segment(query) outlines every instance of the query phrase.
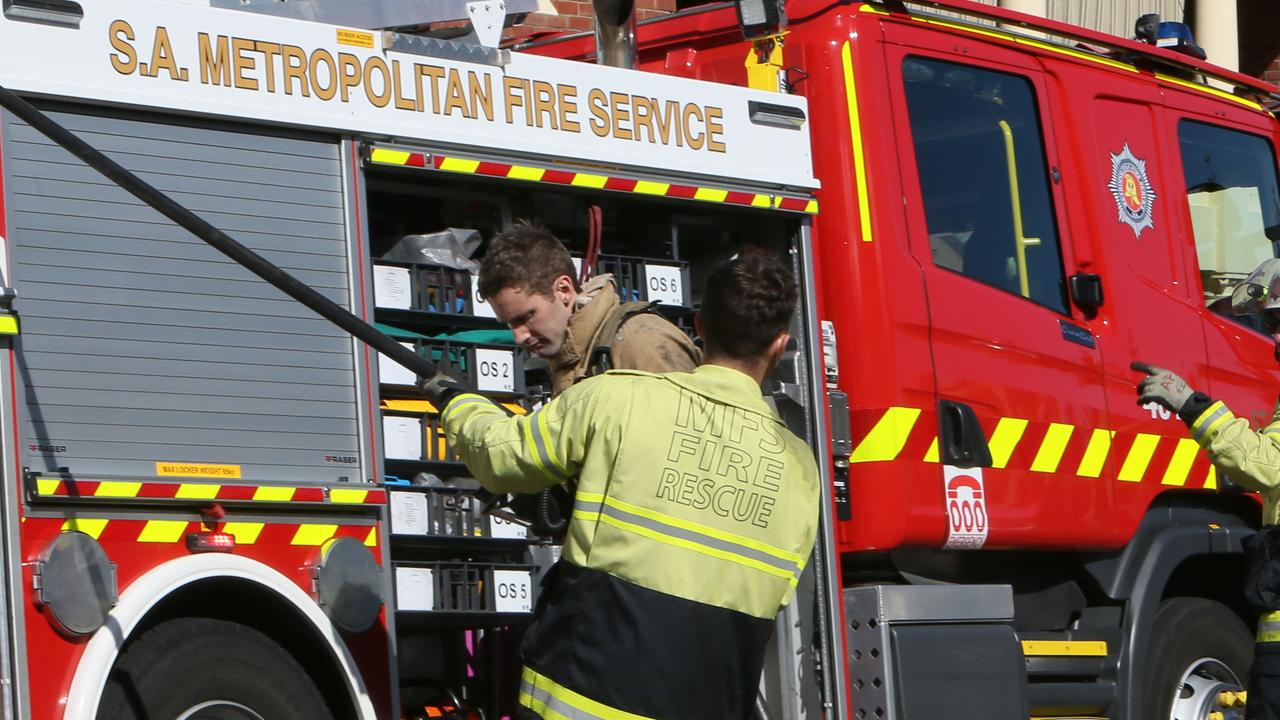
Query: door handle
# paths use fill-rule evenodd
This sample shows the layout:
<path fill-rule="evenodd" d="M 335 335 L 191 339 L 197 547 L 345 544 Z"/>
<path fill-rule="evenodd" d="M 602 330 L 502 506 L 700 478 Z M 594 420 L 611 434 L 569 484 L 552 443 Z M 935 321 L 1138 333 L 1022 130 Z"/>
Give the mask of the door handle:
<path fill-rule="evenodd" d="M 939 423 L 939 447 L 941 460 L 945 464 L 961 467 L 990 467 L 993 463 L 988 443 L 977 416 L 971 407 L 963 403 L 945 400 L 939 400 L 937 404 Z"/>

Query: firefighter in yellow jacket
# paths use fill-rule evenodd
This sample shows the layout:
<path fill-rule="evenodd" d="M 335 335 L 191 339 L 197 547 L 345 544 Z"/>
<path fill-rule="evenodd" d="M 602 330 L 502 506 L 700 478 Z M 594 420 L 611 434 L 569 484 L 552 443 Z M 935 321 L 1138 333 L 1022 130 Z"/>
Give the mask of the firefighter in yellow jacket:
<path fill-rule="evenodd" d="M 761 397 L 760 382 L 775 369 L 787 342 L 797 289 L 787 269 L 776 259 L 755 255 L 726 262 L 709 275 L 697 324 L 705 343 L 705 364 L 690 373 L 655 374 L 632 370 L 612 371 L 575 385 L 531 415 L 511 417 L 482 396 L 454 392 L 441 375 L 424 384 L 427 393 L 445 394 L 444 422 L 448 440 L 483 486 L 498 492 L 533 492 L 576 477 L 577 491 L 563 556 L 542 586 L 536 622 L 526 635 L 520 699 L 522 718 L 583 718 L 684 720 L 744 719 L 755 696 L 775 615 L 790 600 L 815 540 L 820 482 L 812 450 L 788 430 Z"/>
<path fill-rule="evenodd" d="M 1280 720 L 1280 526 L 1280 401 L 1273 414 L 1272 422 L 1257 432 L 1251 428 L 1248 419 L 1236 417 L 1224 403 L 1192 389 L 1183 379 L 1171 371 L 1135 361 L 1132 367 L 1149 375 L 1138 386 L 1139 404 L 1154 402 L 1174 412 L 1187 424 L 1194 439 L 1206 452 L 1221 476 L 1248 490 L 1257 491 L 1263 496 L 1262 530 L 1244 541 L 1249 572 L 1245 590 L 1246 602 L 1260 615 L 1245 716 L 1249 720 Z M 1275 343 L 1280 358 L 1280 260 L 1270 259 L 1258 267 L 1233 293 L 1232 308 L 1235 315 L 1257 317 Z"/>

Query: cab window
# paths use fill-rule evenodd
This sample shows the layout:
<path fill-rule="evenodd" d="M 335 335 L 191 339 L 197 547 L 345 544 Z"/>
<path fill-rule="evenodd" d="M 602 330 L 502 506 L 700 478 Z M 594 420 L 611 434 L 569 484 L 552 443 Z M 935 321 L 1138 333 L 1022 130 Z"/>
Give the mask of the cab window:
<path fill-rule="evenodd" d="M 1066 314 L 1062 264 L 1035 95 L 1032 85 L 1025 77 L 925 58 L 911 57 L 904 60 L 903 75 L 908 113 L 932 257 L 935 264 Z"/>
<path fill-rule="evenodd" d="M 1276 160 L 1271 144 L 1262 137 L 1190 120 L 1181 120 L 1178 129 L 1182 164 L 1205 302 L 1211 310 L 1231 317 L 1230 296 L 1235 286 L 1263 261 L 1280 255 L 1280 187 L 1277 183 Z M 1236 318 L 1252 326 L 1257 318 Z"/>

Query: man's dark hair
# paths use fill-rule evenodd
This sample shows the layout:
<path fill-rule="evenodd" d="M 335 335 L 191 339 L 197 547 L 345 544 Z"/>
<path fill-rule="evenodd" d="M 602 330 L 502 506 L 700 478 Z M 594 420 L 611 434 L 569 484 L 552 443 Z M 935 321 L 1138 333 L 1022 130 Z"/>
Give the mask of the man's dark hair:
<path fill-rule="evenodd" d="M 511 228 L 493 237 L 480 264 L 478 290 L 481 298 L 491 298 L 506 287 L 520 289 L 527 293 L 551 297 L 554 279 L 562 275 L 570 276 L 577 290 L 576 272 L 569 253 L 562 243 L 542 225 L 521 220 L 516 222 Z"/>
<path fill-rule="evenodd" d="M 760 356 L 780 333 L 789 327 L 797 299 L 797 288 L 790 270 L 775 256 L 764 254 L 747 254 L 716 266 L 707 277 L 701 309 L 703 339 L 709 353 L 723 354 L 736 359 L 751 360 Z"/>

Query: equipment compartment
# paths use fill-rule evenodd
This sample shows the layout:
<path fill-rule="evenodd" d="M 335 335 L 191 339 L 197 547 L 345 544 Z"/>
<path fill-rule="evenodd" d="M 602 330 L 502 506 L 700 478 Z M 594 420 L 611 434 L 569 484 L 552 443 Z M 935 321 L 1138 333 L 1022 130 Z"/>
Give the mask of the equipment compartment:
<path fill-rule="evenodd" d="M 430 338 L 401 343 L 419 354 L 437 363 L 465 387 L 487 394 L 523 396 L 524 392 L 524 353 L 512 345 L 481 344 L 443 338 Z M 413 396 L 419 395 L 413 388 L 416 377 L 385 357 L 379 356 L 379 376 L 384 396 L 406 387 Z"/>
<path fill-rule="evenodd" d="M 394 565 L 396 610 L 400 618 L 407 614 L 428 613 L 441 623 L 471 627 L 482 627 L 506 624 L 532 614 L 535 600 L 534 569 L 527 565 L 512 565 L 471 562 L 438 562 L 434 563 L 398 563 Z"/>
<path fill-rule="evenodd" d="M 477 293 L 478 264 L 493 237 L 524 218 L 542 225 L 567 247 L 580 281 L 611 273 L 621 302 L 644 301 L 691 336 L 704 277 L 713 265 L 739 252 L 763 249 L 786 256 L 799 237 L 799 222 L 787 215 L 709 202 L 675 201 L 615 192 L 462 176 L 422 169 L 368 165 L 366 170 L 373 319 L 389 334 L 420 355 L 441 363 L 463 386 L 483 392 L 514 414 L 529 413 L 550 397 L 547 359 L 525 353 Z M 407 708 L 418 695 L 438 693 L 438 688 L 415 688 L 414 675 L 447 679 L 462 701 L 482 704 L 487 717 L 513 714 L 514 698 L 494 688 L 509 687 L 522 627 L 532 619 L 539 583 L 560 555 L 560 547 L 519 523 L 485 514 L 477 483 L 445 441 L 438 408 L 417 393 L 415 376 L 384 357 L 378 367 L 383 457 L 389 499 L 387 536 L 395 591 L 394 623 Z M 472 253 L 448 257 L 455 267 L 403 261 L 403 239 L 452 235 L 478 239 Z M 472 649 L 486 647 L 478 638 L 508 646 L 510 657 L 473 664 Z M 804 382 L 793 352 L 778 377 L 788 383 Z M 785 400 L 778 405 L 785 417 L 802 418 L 804 410 Z M 589 261 L 593 272 L 580 272 Z"/>
<path fill-rule="evenodd" d="M 476 547 L 476 540 L 489 541 L 488 545 L 500 548 L 520 550 L 530 538 L 526 527 L 510 520 L 484 513 L 484 500 L 477 496 L 477 490 L 463 487 L 408 487 L 389 492 L 391 534 L 398 540 L 408 540 L 416 547 L 438 546 L 465 549 Z M 462 542 L 448 544 L 450 540 Z"/>

